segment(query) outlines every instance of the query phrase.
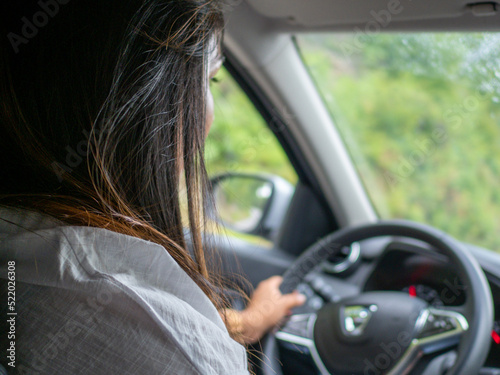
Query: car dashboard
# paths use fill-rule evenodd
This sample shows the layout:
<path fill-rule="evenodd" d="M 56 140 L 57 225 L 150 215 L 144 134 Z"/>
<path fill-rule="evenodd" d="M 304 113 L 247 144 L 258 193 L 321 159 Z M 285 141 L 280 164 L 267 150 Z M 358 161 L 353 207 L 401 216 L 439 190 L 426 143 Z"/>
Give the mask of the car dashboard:
<path fill-rule="evenodd" d="M 433 307 L 459 307 L 465 303 L 467 292 L 456 271 L 443 255 L 437 253 L 427 244 L 405 238 L 373 238 L 359 243 L 359 258 L 353 260 L 352 253 L 355 249 L 345 249 L 339 258 L 331 259 L 309 274 L 297 289 L 308 297 L 306 304 L 298 309 L 296 313 L 307 313 L 317 311 L 326 303 L 355 295 L 361 292 L 376 291 L 399 291 L 424 300 Z M 484 270 L 491 289 L 495 312 L 494 323 L 492 321 L 491 344 L 488 356 L 480 375 L 500 375 L 500 277 L 492 272 Z M 484 264 L 485 260 L 475 255 L 479 262 Z M 342 267 L 334 267 L 344 262 Z"/>

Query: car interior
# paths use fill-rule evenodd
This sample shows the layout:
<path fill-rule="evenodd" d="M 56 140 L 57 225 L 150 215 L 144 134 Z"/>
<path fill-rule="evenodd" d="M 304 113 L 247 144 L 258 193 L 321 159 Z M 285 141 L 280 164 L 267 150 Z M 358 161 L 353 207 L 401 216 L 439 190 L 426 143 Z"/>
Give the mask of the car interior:
<path fill-rule="evenodd" d="M 243 274 L 254 286 L 271 275 L 284 275 L 282 292 L 298 290 L 307 296 L 307 302 L 251 349 L 258 357 L 252 361 L 256 374 L 462 374 L 500 374 L 500 247 L 495 247 L 499 226 L 500 198 L 494 192 L 498 181 L 497 155 L 484 152 L 479 160 L 467 160 L 458 145 L 454 151 L 464 157 L 454 165 L 446 163 L 444 154 L 463 141 L 465 150 L 478 146 L 474 138 L 485 134 L 484 144 L 500 144 L 495 132 L 500 128 L 498 110 L 500 47 L 500 3 L 494 2 L 389 0 L 385 1 L 309 0 L 239 0 L 226 5 L 225 61 L 220 93 L 214 88 L 218 112 L 207 146 L 207 159 L 218 211 L 216 218 L 228 231 L 215 237 L 215 245 L 222 254 L 224 273 L 238 284 Z M 470 198 L 472 184 L 456 184 L 456 174 L 476 172 L 481 164 L 490 170 L 488 179 L 471 177 L 481 190 L 480 198 Z M 470 210 L 457 208 L 468 198 L 488 224 L 484 232 Z M 277 147 L 276 166 L 262 163 L 262 155 L 273 152 Z M 225 138 L 230 128 L 247 130 L 241 138 Z M 474 86 L 469 92 L 457 87 L 462 78 Z M 439 84 L 456 88 L 430 94 Z M 484 124 L 478 117 L 484 106 L 488 118 Z M 235 308 L 242 308 L 244 302 L 234 299 Z M 479 208 L 483 198 L 485 206 L 489 211 Z M 410 115 L 398 115 L 411 108 Z M 219 144 L 233 142 L 233 148 Z"/>
<path fill-rule="evenodd" d="M 232 0 L 225 3 L 224 66 L 212 88 L 216 107 L 215 122 L 207 138 L 206 159 L 217 210 L 209 217 L 220 225 L 207 236 L 207 248 L 215 248 L 221 256 L 224 277 L 246 292 L 273 275 L 283 275 L 282 293 L 298 291 L 307 297 L 306 302 L 249 349 L 251 369 L 256 375 L 500 375 L 500 159 L 496 153 L 500 142 L 500 2 L 460 0 Z M 244 309 L 245 300 L 234 293 L 229 295 L 235 309 Z"/>

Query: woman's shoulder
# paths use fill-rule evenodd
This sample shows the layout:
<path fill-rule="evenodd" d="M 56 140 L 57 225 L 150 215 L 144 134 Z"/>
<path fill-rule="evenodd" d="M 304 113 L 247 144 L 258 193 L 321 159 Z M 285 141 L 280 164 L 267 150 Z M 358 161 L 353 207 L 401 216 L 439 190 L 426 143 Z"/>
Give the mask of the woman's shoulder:
<path fill-rule="evenodd" d="M 147 241 L 97 228 L 66 226 L 24 214 L 16 217 L 11 212 L 0 228 L 0 277 L 5 279 L 7 262 L 15 261 L 17 293 L 23 296 L 17 303 L 23 318 L 25 337 L 19 340 L 20 346 L 25 341 L 30 348 L 36 343 L 30 337 L 39 337 L 38 351 L 53 350 L 58 346 L 47 346 L 47 337 L 63 332 L 72 345 L 70 350 L 81 351 L 75 359 L 87 351 L 100 361 L 107 361 L 106 357 L 121 357 L 128 352 L 136 356 L 140 351 L 165 365 L 165 352 L 174 358 L 167 363 L 173 369 L 183 368 L 185 373 L 195 373 L 200 366 L 218 367 L 228 365 L 235 366 L 244 355 L 244 349 L 230 338 L 216 309 L 203 292 L 176 263 L 163 247 Z M 103 367 L 108 370 L 126 364 L 118 360 Z M 216 351 L 220 348 L 227 358 L 220 358 Z M 5 219 L 5 212 L 0 210 L 0 218 Z M 129 373 L 141 373 L 140 368 Z M 69 348 L 60 351 L 68 354 Z M 205 373 L 226 373 L 209 371 Z M 58 365 L 55 359 L 51 364 Z M 230 361 L 237 357 L 239 361 Z"/>
<path fill-rule="evenodd" d="M 124 290 L 156 290 L 170 294 L 191 305 L 200 312 L 224 327 L 215 308 L 203 292 L 181 268 L 170 255 L 164 247 L 152 242 L 100 228 L 64 225 L 52 219 L 36 213 L 22 212 L 17 216 L 11 211 L 6 215 L 4 209 L 0 213 L 0 239 L 0 264 L 15 260 L 18 265 L 16 272 L 18 281 L 52 287 L 61 287 L 67 289 L 81 289 L 93 282 L 105 280 L 112 283 L 121 284 Z"/>
<path fill-rule="evenodd" d="M 18 271 L 18 276 L 27 282 L 38 280 L 38 283 L 46 283 L 50 286 L 52 281 L 73 283 L 85 280 L 106 277 L 106 275 L 122 275 L 135 276 L 141 279 L 151 279 L 151 272 L 159 271 L 159 267 L 150 267 L 147 274 L 143 269 L 149 266 L 154 259 L 154 264 L 160 264 L 168 269 L 180 268 L 162 246 L 142 239 L 118 233 L 102 228 L 68 225 L 48 216 L 36 212 L 6 208 L 0 208 L 0 256 L 2 260 L 9 260 L 20 261 L 22 266 Z"/>
<path fill-rule="evenodd" d="M 144 373 L 163 374 L 247 374 L 245 349 L 233 340 L 213 321 L 196 311 L 192 306 L 170 294 L 155 290 L 147 290 L 104 279 L 98 279 L 81 289 L 76 290 L 21 283 L 16 283 L 16 293 L 19 297 L 16 307 L 16 358 L 17 368 L 26 370 L 22 373 L 55 374 L 83 373 L 104 374 L 110 373 L 131 374 Z"/>

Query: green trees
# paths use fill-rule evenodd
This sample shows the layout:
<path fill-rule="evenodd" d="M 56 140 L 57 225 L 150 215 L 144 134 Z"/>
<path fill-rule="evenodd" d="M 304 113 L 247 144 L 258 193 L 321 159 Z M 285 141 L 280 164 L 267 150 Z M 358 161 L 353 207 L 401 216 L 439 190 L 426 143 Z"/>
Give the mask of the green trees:
<path fill-rule="evenodd" d="M 459 239 L 500 251 L 500 161 L 498 153 L 500 142 L 500 109 L 498 103 L 499 95 L 500 37 L 493 34 L 381 34 L 372 36 L 363 46 L 347 56 L 336 46 L 348 42 L 349 36 L 317 36 L 299 39 L 306 61 L 345 140 L 374 204 L 383 218 L 404 218 L 428 223 L 450 233 Z"/>
<path fill-rule="evenodd" d="M 232 79 L 226 70 L 221 70 L 218 76 L 218 82 L 212 84 L 211 89 L 214 97 L 215 109 L 215 120 L 207 139 L 206 152 L 207 166 L 210 176 L 226 172 L 263 172 L 278 175 L 292 183 L 296 183 L 297 177 L 282 148 L 258 112 L 245 94 Z"/>

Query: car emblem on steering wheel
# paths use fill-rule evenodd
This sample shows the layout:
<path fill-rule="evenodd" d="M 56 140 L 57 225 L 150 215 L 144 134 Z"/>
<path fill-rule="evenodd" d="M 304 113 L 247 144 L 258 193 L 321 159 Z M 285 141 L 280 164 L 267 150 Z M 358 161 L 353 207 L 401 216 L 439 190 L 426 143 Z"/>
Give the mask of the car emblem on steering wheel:
<path fill-rule="evenodd" d="M 378 307 L 376 305 L 364 306 L 356 305 L 354 306 L 349 306 L 343 307 L 343 323 L 344 333 L 348 336 L 361 336 L 371 317 L 373 313 L 377 311 Z"/>

